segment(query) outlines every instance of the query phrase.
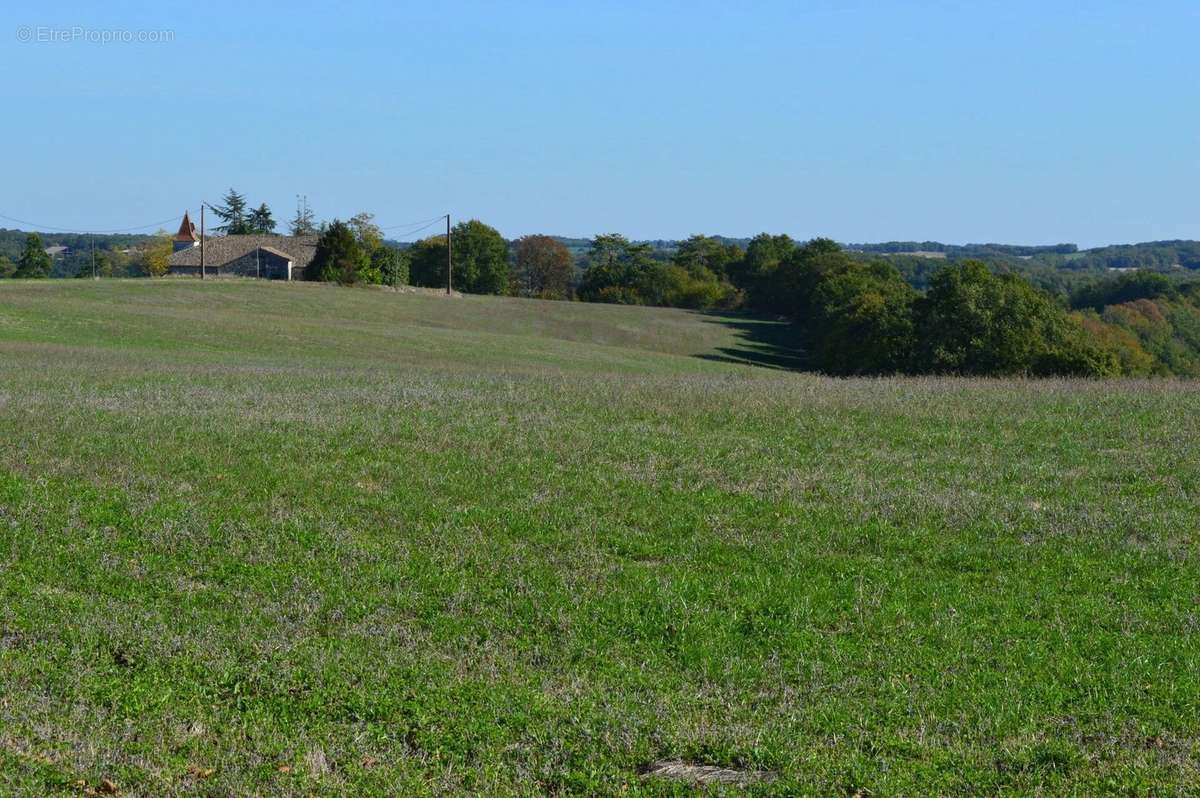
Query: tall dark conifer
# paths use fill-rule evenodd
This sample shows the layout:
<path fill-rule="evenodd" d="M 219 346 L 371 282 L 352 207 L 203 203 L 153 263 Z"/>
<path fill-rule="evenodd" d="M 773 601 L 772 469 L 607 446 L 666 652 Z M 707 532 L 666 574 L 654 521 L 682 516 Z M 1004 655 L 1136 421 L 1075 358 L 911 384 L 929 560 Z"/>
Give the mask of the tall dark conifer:
<path fill-rule="evenodd" d="M 224 222 L 215 228 L 219 232 L 231 235 L 248 234 L 252 231 L 247 210 L 246 198 L 231 187 L 223 199 L 223 206 L 212 208 L 213 212 Z"/>

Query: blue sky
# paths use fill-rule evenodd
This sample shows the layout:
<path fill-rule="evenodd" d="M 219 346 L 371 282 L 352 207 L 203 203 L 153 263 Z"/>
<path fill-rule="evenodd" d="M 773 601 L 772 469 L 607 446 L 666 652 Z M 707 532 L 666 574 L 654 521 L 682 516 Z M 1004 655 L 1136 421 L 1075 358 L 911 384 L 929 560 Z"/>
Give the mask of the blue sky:
<path fill-rule="evenodd" d="M 231 184 L 285 220 L 302 192 L 322 219 L 370 211 L 387 227 L 444 213 L 484 219 L 509 236 L 538 232 L 585 236 L 615 230 L 634 237 L 674 238 L 697 232 L 742 236 L 767 231 L 853 242 L 903 239 L 981 242 L 1098 244 L 1200 236 L 1200 85 L 1200 3 L 1127 2 L 805 2 L 405 3 L 350 8 L 310 3 L 55 3 L 5 3 L 0 13 L 0 61 L 4 66 L 0 214 L 80 230 L 142 225 L 215 201 Z M 173 42 L 37 41 L 42 29 L 173 30 Z"/>

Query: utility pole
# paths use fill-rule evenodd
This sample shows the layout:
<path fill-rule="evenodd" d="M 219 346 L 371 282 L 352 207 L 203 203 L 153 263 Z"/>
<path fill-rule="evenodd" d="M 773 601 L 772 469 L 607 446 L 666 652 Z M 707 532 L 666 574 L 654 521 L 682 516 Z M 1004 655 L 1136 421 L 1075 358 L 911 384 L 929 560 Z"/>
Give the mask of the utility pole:
<path fill-rule="evenodd" d="M 202 281 L 206 277 L 205 254 L 205 203 L 201 202 L 201 222 L 200 245 L 200 274 Z"/>
<path fill-rule="evenodd" d="M 446 216 L 447 255 L 447 277 L 446 292 L 448 296 L 452 295 L 452 250 L 451 227 L 451 218 L 449 212 Z"/>
<path fill-rule="evenodd" d="M 92 275 L 94 280 L 98 279 L 98 274 L 96 270 L 94 238 L 94 234 L 89 233 L 89 237 L 91 248 L 91 261 Z"/>

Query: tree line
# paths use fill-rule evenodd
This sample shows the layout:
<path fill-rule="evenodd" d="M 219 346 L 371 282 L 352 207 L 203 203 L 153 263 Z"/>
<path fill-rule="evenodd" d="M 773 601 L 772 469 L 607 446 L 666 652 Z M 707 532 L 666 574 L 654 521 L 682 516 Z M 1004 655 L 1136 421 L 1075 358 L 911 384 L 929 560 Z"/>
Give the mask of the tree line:
<path fill-rule="evenodd" d="M 1095 375 L 1200 375 L 1200 284 L 1169 274 L 1146 271 L 1076 273 L 1071 280 L 1055 280 L 1036 270 L 1049 268 L 1021 260 L 1023 271 L 1015 270 L 1011 259 L 932 260 L 903 254 L 851 251 L 828 239 L 798 242 L 785 235 L 761 234 L 745 242 L 698 234 L 669 248 L 611 233 L 594 236 L 577 256 L 557 237 L 531 234 L 509 242 L 494 228 L 474 218 L 451 228 L 453 285 L 461 292 L 767 314 L 791 320 L 797 344 L 812 368 L 831 374 Z M 388 241 L 370 213 L 316 225 L 305 201 L 288 227 L 317 233 L 316 256 L 306 272 L 307 279 L 353 284 L 415 285 L 440 288 L 446 286 L 447 236 L 435 235 L 407 245 Z M 16 260 L 0 256 L 0 276 L 49 277 L 56 268 L 37 233 L 28 234 Z M 255 210 L 232 189 L 217 212 L 221 229 L 274 230 L 271 212 L 263 203 Z M 161 231 L 124 255 L 145 275 L 165 273 L 171 237 Z"/>
<path fill-rule="evenodd" d="M 760 234 L 743 247 L 715 237 L 696 235 L 680 243 L 671 254 L 617 234 L 596 235 L 577 270 L 565 245 L 550 236 L 527 236 L 509 243 L 493 227 L 472 219 L 451 229 L 453 284 L 463 292 L 530 296 L 596 302 L 769 313 L 792 321 L 797 343 L 814 369 L 837 375 L 931 374 L 1054 376 L 1200 375 L 1200 285 L 1179 285 L 1163 275 L 1135 271 L 1083 284 L 1068 295 L 1045 291 L 1022 276 L 977 259 L 936 262 L 923 291 L 914 288 L 889 257 L 851 252 L 827 238 L 798 243 L 785 235 Z M 446 284 L 446 236 L 429 237 L 405 250 L 388 249 L 379 235 L 365 237 L 362 218 L 331 224 L 321 237 L 310 278 L 348 282 L 405 282 L 438 288 Z M 399 265 L 389 271 L 374 265 L 382 250 Z"/>

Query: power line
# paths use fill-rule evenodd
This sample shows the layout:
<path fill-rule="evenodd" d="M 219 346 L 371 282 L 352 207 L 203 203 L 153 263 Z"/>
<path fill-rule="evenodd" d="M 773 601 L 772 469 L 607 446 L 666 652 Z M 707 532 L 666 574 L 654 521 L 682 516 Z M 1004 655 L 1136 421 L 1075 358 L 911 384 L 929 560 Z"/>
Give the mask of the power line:
<path fill-rule="evenodd" d="M 1 219 L 57 233 L 82 234 L 101 234 L 131 232 L 158 226 L 174 221 L 179 218 L 177 214 L 166 219 L 148 224 L 128 227 L 108 229 L 85 230 L 53 225 L 47 225 L 0 214 Z"/>
<path fill-rule="evenodd" d="M 407 227 L 419 225 L 424 225 L 417 229 L 423 229 L 427 226 L 444 218 L 444 213 L 433 218 L 419 220 L 412 222 L 392 225 L 379 228 L 382 230 L 389 230 L 403 227 Z"/>
<path fill-rule="evenodd" d="M 432 226 L 445 219 L 445 214 L 440 216 L 417 228 L 395 233 L 392 236 L 393 238 L 398 237 L 406 237 L 422 231 Z M 381 230 L 391 229 L 393 228 L 381 228 Z"/>

